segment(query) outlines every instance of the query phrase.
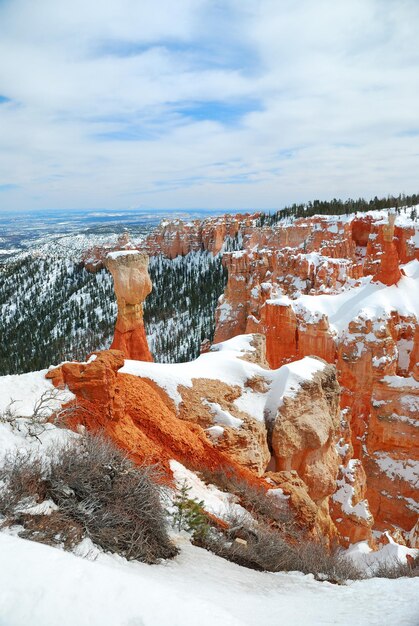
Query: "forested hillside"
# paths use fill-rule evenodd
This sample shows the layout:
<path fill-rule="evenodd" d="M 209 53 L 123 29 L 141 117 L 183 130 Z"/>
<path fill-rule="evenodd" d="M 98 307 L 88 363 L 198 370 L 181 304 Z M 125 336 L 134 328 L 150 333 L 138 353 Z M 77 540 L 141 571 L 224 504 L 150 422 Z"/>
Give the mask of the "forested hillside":
<path fill-rule="evenodd" d="M 272 225 L 285 218 L 307 218 L 316 215 L 348 215 L 359 212 L 362 213 L 375 210 L 394 209 L 398 212 L 403 208 L 405 213 L 407 208 L 412 219 L 416 220 L 418 216 L 416 207 L 419 203 L 419 194 L 406 195 L 400 194 L 397 196 L 390 195 L 382 198 L 375 197 L 369 200 L 363 198 L 353 199 L 351 198 L 344 200 L 334 198 L 330 201 L 313 200 L 307 203 L 293 204 L 277 211 L 272 214 L 264 213 L 257 219 L 257 225 L 262 226 Z"/>
<path fill-rule="evenodd" d="M 117 309 L 110 275 L 105 269 L 91 275 L 83 265 L 68 259 L 55 257 L 41 258 L 30 255 L 1 268 L 0 297 L 1 340 L 0 345 L 0 375 L 37 370 L 65 360 L 83 360 L 90 351 L 110 347 Z M 201 339 L 212 338 L 214 330 L 214 311 L 218 298 L 224 290 L 227 275 L 219 258 L 203 251 L 171 260 L 159 256 L 150 259 L 150 274 L 153 284 L 153 291 L 146 301 L 144 315 L 150 346 L 156 360 L 166 362 L 190 360 L 198 355 Z"/>

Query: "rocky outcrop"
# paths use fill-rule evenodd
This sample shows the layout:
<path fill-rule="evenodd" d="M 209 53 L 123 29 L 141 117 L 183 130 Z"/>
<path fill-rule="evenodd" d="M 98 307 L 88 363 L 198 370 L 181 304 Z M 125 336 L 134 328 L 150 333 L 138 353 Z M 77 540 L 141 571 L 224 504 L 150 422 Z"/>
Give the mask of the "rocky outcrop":
<path fill-rule="evenodd" d="M 419 511 L 419 384 L 413 377 L 385 376 L 374 387 L 363 458 L 363 462 L 367 473 L 367 495 L 373 514 L 377 521 L 377 526 L 381 531 L 393 526 L 409 531 L 417 522 Z"/>
<path fill-rule="evenodd" d="M 105 265 L 106 255 L 124 247 L 134 248 L 143 253 L 153 256 L 162 254 L 172 260 L 179 255 L 183 256 L 193 252 L 206 251 L 215 255 L 220 253 L 226 246 L 235 248 L 241 245 L 243 233 L 254 229 L 254 224 L 260 215 L 258 212 L 254 214 L 240 214 L 236 215 L 228 214 L 201 220 L 197 219 L 186 221 L 180 219 L 162 220 L 158 227 L 154 230 L 136 246 L 125 236 L 119 239 L 117 245 L 110 245 L 101 247 L 96 247 L 85 252 L 82 259 L 85 266 L 88 270 L 94 272 L 101 268 Z"/>
<path fill-rule="evenodd" d="M 294 397 L 286 397 L 279 408 L 272 425 L 271 443 L 277 472 L 288 472 L 295 471 L 306 487 L 309 498 L 314 502 L 319 525 L 327 536 L 332 536 L 337 532 L 329 512 L 329 497 L 335 492 L 340 463 L 340 459 L 335 446 L 340 437 L 340 390 L 337 382 L 335 369 L 331 366 L 327 366 L 323 369 L 315 373 L 310 380 L 302 384 L 299 393 Z"/>
<path fill-rule="evenodd" d="M 117 319 L 111 349 L 121 350 L 126 358 L 140 360 L 151 361 L 152 357 L 148 346 L 143 319 L 143 302 L 152 289 L 152 285 L 148 272 L 148 256 L 130 249 L 107 254 L 105 263 L 107 268 L 111 273 L 113 277 L 118 309 Z"/>
<path fill-rule="evenodd" d="M 212 470 L 222 467 L 231 468 L 246 481 L 264 486 L 268 491 L 274 483 L 290 496 L 290 503 L 299 522 L 307 531 L 331 538 L 339 537 L 329 509 L 340 466 L 335 446 L 340 436 L 339 389 L 334 368 L 319 360 L 306 359 L 277 370 L 267 369 L 262 335 L 237 338 L 214 348 L 190 364 L 164 365 L 135 361 L 125 361 L 120 351 L 112 350 L 96 353 L 85 363 L 66 363 L 46 374 L 57 385 L 66 385 L 76 396 L 75 410 L 68 412 L 68 425 L 77 428 L 81 423 L 91 430 L 103 430 L 139 462 L 163 463 L 169 473 L 170 459 L 176 459 L 192 470 Z M 269 471 L 275 464 L 276 472 Z"/>
<path fill-rule="evenodd" d="M 274 453 L 268 469 L 276 468 L 269 479 L 298 503 L 306 518 L 331 537 L 336 532 L 343 544 L 371 539 L 371 528 L 409 533 L 417 517 L 418 486 L 408 473 L 419 464 L 416 450 L 417 410 L 416 400 L 406 409 L 405 397 L 416 398 L 415 385 L 419 379 L 419 335 L 417 306 L 411 304 L 419 276 L 414 260 L 419 258 L 417 230 L 412 220 L 377 212 L 362 216 L 322 217 L 285 221 L 270 227 L 256 225 L 256 216 L 224 216 L 199 222 L 165 221 L 143 244 L 143 249 L 151 254 L 162 253 L 169 257 L 205 249 L 216 255 L 224 250 L 223 261 L 228 271 L 228 283 L 216 312 L 215 344 L 246 333 L 260 333 L 266 337 L 266 357 L 272 369 L 315 355 L 336 366 L 341 389 L 339 414 L 336 403 L 330 404 L 332 384 L 319 375 L 306 389 L 302 384 L 294 401 L 289 396 L 278 411 L 278 420 L 273 427 L 271 405 L 269 429 L 246 408 L 245 395 L 253 389 L 264 407 L 274 381 L 259 371 L 235 384 L 222 376 L 196 376 L 186 384 L 176 378 L 177 400 L 150 373 L 142 372 L 140 378 L 153 388 L 170 412 L 184 422 L 188 421 L 202 428 L 212 445 L 239 465 L 260 476 L 267 470 L 270 452 Z M 202 357 L 209 357 L 214 351 L 206 341 Z M 316 399 L 312 405 L 308 400 L 310 393 Z M 259 355 L 255 362 L 261 366 Z"/>
<path fill-rule="evenodd" d="M 375 274 L 373 280 L 378 281 L 389 286 L 397 283 L 400 279 L 402 275 L 399 265 L 399 254 L 394 239 L 394 231 L 396 215 L 390 212 L 388 224 L 384 225 L 380 233 L 381 236 L 379 240 L 381 244 L 380 263 L 378 272 Z"/>
<path fill-rule="evenodd" d="M 315 218 L 295 222 L 282 228 L 265 229 L 244 235 L 244 250 L 224 255 L 228 273 L 228 285 L 218 307 L 215 341 L 243 332 L 258 332 L 266 335 L 267 357 L 270 366 L 275 368 L 310 355 L 316 355 L 337 366 L 341 389 L 341 406 L 349 423 L 345 444 L 351 447 L 352 455 L 340 462 L 338 473 L 338 498 L 332 500 L 331 511 L 341 534 L 349 543 L 369 537 L 373 515 L 380 530 L 399 526 L 408 532 L 413 524 L 419 497 L 418 486 L 401 482 L 398 474 L 386 475 L 377 459 L 387 454 L 395 463 L 418 467 L 419 461 L 416 449 L 405 440 L 414 441 L 400 415 L 412 420 L 413 416 L 400 410 L 400 394 L 395 387 L 387 390 L 391 420 L 403 425 L 401 439 L 385 443 L 390 431 L 377 423 L 375 397 L 383 393 L 385 377 L 403 378 L 399 388 L 409 387 L 408 380 L 419 380 L 419 313 L 414 296 L 418 291 L 419 270 L 413 263 L 419 256 L 414 225 L 397 225 L 397 216 L 392 212 L 388 217 L 365 216 L 345 221 Z M 367 499 L 371 499 L 371 514 L 368 507 Z"/>
<path fill-rule="evenodd" d="M 304 383 L 296 397 L 286 397 L 279 408 L 272 427 L 272 445 L 277 471 L 284 471 L 296 470 L 298 474 L 307 485 L 310 496 L 316 503 L 335 492 L 339 461 L 335 445 L 338 438 L 340 423 L 340 391 L 336 378 L 336 370 L 331 366 L 327 366 L 322 370 L 315 373 L 310 381 Z"/>
<path fill-rule="evenodd" d="M 222 466 L 232 467 L 239 476 L 251 483 L 262 484 L 252 472 L 234 462 L 232 458 L 216 448 L 206 435 L 203 429 L 193 421 L 179 419 L 168 407 L 158 390 L 145 379 L 121 372 L 124 362 L 124 357 L 121 351 L 110 350 L 94 354 L 87 363 L 67 363 L 47 373 L 47 377 L 57 386 L 65 385 L 76 395 L 76 401 L 69 404 L 66 425 L 75 429 L 82 425 L 92 431 L 104 432 L 121 447 L 138 463 L 159 464 L 170 474 L 170 460 L 175 459 L 194 470 L 214 470 Z"/>
<path fill-rule="evenodd" d="M 372 542 L 371 530 L 374 524 L 374 519 L 371 513 L 366 491 L 367 487 L 367 480 L 363 465 L 359 459 L 351 458 L 344 463 L 340 465 L 337 480 L 337 488 L 332 496 L 330 503 L 330 512 L 340 536 L 342 544 L 347 546 L 362 541 Z M 342 449 L 338 445 L 338 450 Z"/>

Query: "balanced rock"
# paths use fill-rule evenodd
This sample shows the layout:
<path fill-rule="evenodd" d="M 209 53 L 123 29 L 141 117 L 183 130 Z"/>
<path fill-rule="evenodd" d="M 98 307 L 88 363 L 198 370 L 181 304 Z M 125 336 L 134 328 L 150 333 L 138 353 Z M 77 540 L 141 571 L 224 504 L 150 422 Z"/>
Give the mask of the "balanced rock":
<path fill-rule="evenodd" d="M 118 314 L 111 349 L 121 350 L 126 358 L 147 361 L 153 361 L 147 342 L 143 318 L 143 302 L 152 289 L 152 284 L 148 272 L 148 256 L 135 250 L 123 250 L 107 254 L 105 262 L 106 266 L 113 276 L 114 286 L 118 307 Z"/>

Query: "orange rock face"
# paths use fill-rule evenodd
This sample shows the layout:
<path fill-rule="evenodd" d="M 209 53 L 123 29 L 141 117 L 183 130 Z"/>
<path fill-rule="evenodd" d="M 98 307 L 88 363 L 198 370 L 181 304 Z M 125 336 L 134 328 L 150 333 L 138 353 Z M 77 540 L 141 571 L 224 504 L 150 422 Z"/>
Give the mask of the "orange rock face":
<path fill-rule="evenodd" d="M 373 280 L 378 281 L 389 286 L 397 283 L 400 279 L 402 274 L 399 265 L 399 254 L 394 239 L 394 233 L 395 215 L 391 214 L 389 217 L 389 223 L 383 227 L 381 232 L 382 236 L 382 247 L 379 270 L 374 276 Z"/>
<path fill-rule="evenodd" d="M 224 253 L 223 262 L 228 270 L 228 283 L 216 313 L 215 344 L 244 333 L 262 333 L 266 338 L 266 354 L 270 367 L 276 368 L 306 356 L 315 355 L 336 366 L 341 390 L 339 415 L 334 391 L 314 385 L 309 394 L 317 398 L 313 406 L 304 394 L 284 408 L 275 427 L 269 432 L 249 421 L 239 434 L 228 428 L 218 442 L 209 442 L 218 454 L 222 454 L 254 476 L 266 470 L 267 456 L 266 440 L 273 453 L 276 471 L 265 475 L 301 506 L 307 525 L 312 524 L 330 537 L 337 535 L 344 544 L 371 539 L 371 529 L 399 531 L 408 536 L 417 521 L 419 496 L 417 435 L 418 429 L 419 334 L 418 313 L 406 307 L 402 297 L 391 297 L 392 306 L 387 306 L 386 289 L 396 291 L 412 269 L 400 266 L 419 258 L 415 225 L 398 224 L 394 215 L 387 217 L 372 214 L 359 217 L 330 218 L 317 216 L 261 228 L 255 226 L 255 216 L 226 216 L 191 222 L 165 222 L 144 242 L 144 249 L 151 254 L 163 253 L 170 258 L 200 249 L 219 254 L 228 238 L 243 242 L 243 250 Z M 149 380 L 137 379 L 154 391 L 174 418 L 204 431 L 211 427 L 211 412 L 203 399 L 241 419 L 233 407 L 236 390 L 229 387 L 212 396 L 197 383 L 182 391 L 183 409 L 177 411 L 164 392 Z M 379 310 L 363 309 L 361 290 L 334 309 L 312 311 L 303 297 L 310 296 L 337 296 L 368 284 L 374 285 L 383 307 Z M 121 299 L 121 325 L 117 343 L 130 357 L 130 313 Z M 359 307 L 343 326 L 336 327 L 336 319 L 358 300 Z M 188 463 L 186 454 L 175 456 L 174 448 L 169 446 L 170 453 L 190 467 L 197 467 L 203 459 Z M 320 414 L 307 425 L 304 420 L 312 415 L 315 408 Z M 100 263 L 103 250 L 92 256 Z M 128 375 L 117 374 L 117 382 Z M 116 396 L 110 404 L 119 406 Z M 124 332 L 128 342 L 123 344 Z"/>
<path fill-rule="evenodd" d="M 409 531 L 415 524 L 418 518 L 419 510 L 419 383 L 410 377 L 387 376 L 375 385 L 372 399 L 370 416 L 366 438 L 366 453 L 363 458 L 368 477 L 367 496 L 373 513 L 377 518 L 377 526 L 382 531 L 392 524 Z"/>
<path fill-rule="evenodd" d="M 87 363 L 67 363 L 47 373 L 47 377 L 56 385 L 66 384 L 77 398 L 76 408 L 68 418 L 67 425 L 74 428 L 81 424 L 93 431 L 104 431 L 138 463 L 157 464 L 161 465 L 170 473 L 169 460 L 174 459 L 195 470 L 215 469 L 221 466 L 232 467 L 238 475 L 251 483 L 263 485 L 254 473 L 244 467 L 239 465 L 228 455 L 217 449 L 206 436 L 202 427 L 191 421 L 182 420 L 176 416 L 153 385 L 147 380 L 118 372 L 124 363 L 124 355 L 115 349 L 94 354 L 94 359 Z"/>
<path fill-rule="evenodd" d="M 414 409 L 408 410 L 402 400 L 403 394 L 417 398 L 413 386 L 419 379 L 419 327 L 417 311 L 404 312 L 403 295 L 391 297 L 392 305 L 380 313 L 362 313 L 362 298 L 352 321 L 348 320 L 344 332 L 334 330 L 334 319 L 321 311 L 308 311 L 301 295 L 339 294 L 364 284 L 367 276 L 377 285 L 377 297 L 386 303 L 385 289 L 397 289 L 405 272 L 399 265 L 418 258 L 419 251 L 414 245 L 414 227 L 395 225 L 396 216 L 390 213 L 388 220 L 367 216 L 333 224 L 326 218 L 312 218 L 281 227 L 267 228 L 244 234 L 244 251 L 224 254 L 225 262 L 229 272 L 227 288 L 217 311 L 216 342 L 243 332 L 258 332 L 266 335 L 267 357 L 270 367 L 277 367 L 308 355 L 316 355 L 337 366 L 341 390 L 341 406 L 349 422 L 344 445 L 350 446 L 353 455 L 342 461 L 337 478 L 341 500 L 332 500 L 331 512 L 340 533 L 349 543 L 369 537 L 373 518 L 378 529 L 397 527 L 409 532 L 418 516 L 419 484 L 416 474 L 419 463 L 419 450 L 413 433 L 418 427 L 419 404 L 412 400 Z M 388 405 L 387 418 L 379 417 L 374 402 L 384 402 L 384 389 Z M 333 315 L 344 315 L 346 306 L 353 306 L 350 298 L 347 305 L 342 303 Z M 383 382 L 386 377 L 394 377 L 396 383 L 390 387 Z M 412 293 L 419 288 L 417 283 L 410 282 Z M 414 471 L 414 479 L 404 480 L 410 471 Z"/>
<path fill-rule="evenodd" d="M 148 347 L 143 320 L 143 302 L 152 289 L 152 285 L 148 272 L 148 256 L 135 251 L 127 250 L 109 254 L 106 258 L 106 266 L 113 276 L 114 286 L 118 307 L 118 314 L 111 349 L 121 350 L 126 358 L 140 360 L 151 361 L 152 357 Z"/>
<path fill-rule="evenodd" d="M 189 253 L 204 250 L 216 255 L 221 251 L 227 240 L 237 239 L 238 235 L 245 231 L 252 230 L 254 221 L 259 217 L 259 213 L 253 214 L 242 214 L 234 215 L 228 214 L 203 220 L 192 220 L 186 222 L 180 219 L 162 221 L 159 226 L 143 240 L 137 250 L 152 256 L 161 254 L 172 259 L 179 255 L 183 256 Z M 103 267 L 108 253 L 115 251 L 115 246 L 96 247 L 86 251 L 83 257 L 84 266 L 90 271 L 94 272 Z M 118 242 L 118 249 L 126 246 L 121 238 Z"/>
<path fill-rule="evenodd" d="M 318 503 L 335 491 L 339 460 L 335 445 L 340 426 L 340 412 L 339 408 L 340 392 L 334 368 L 329 365 L 325 370 L 314 375 L 312 381 L 308 382 L 295 398 L 286 398 L 279 409 L 273 425 L 272 436 L 272 445 L 278 471 L 288 471 L 295 470 L 306 484 L 311 498 Z"/>
<path fill-rule="evenodd" d="M 266 369 L 263 337 L 255 336 L 248 352 L 242 353 L 237 363 L 238 382 L 246 370 L 252 375 L 248 380 L 236 385 L 213 379 L 195 378 L 191 386 L 177 384 L 175 369 L 173 381 L 183 400 L 177 407 L 165 390 L 149 378 L 125 373 L 121 369 L 125 362 L 121 351 L 111 350 L 94 354 L 87 363 L 66 363 L 47 374 L 55 385 L 66 385 L 77 397 L 73 412 L 68 413 L 67 425 L 74 428 L 82 424 L 90 430 L 103 430 L 120 446 L 128 451 L 136 462 L 161 463 L 169 474 L 169 460 L 175 459 L 194 471 L 229 468 L 245 481 L 269 489 L 277 485 L 290 499 L 290 504 L 299 522 L 308 532 L 322 535 L 329 539 L 340 538 L 329 510 L 332 495 L 335 490 L 340 461 L 335 447 L 340 436 L 339 389 L 334 368 L 316 360 L 312 381 L 294 384 L 291 396 L 282 400 L 271 395 L 269 381 L 282 380 L 281 374 Z M 246 405 L 253 406 L 252 394 L 269 402 L 271 427 L 245 412 Z M 270 465 L 270 447 L 273 451 L 277 471 L 264 473 Z M 222 428 L 214 426 L 214 409 L 217 414 Z M 165 366 L 166 381 L 171 375 L 169 366 Z M 212 370 L 208 360 L 205 371 Z M 242 360 L 248 364 L 240 367 Z"/>

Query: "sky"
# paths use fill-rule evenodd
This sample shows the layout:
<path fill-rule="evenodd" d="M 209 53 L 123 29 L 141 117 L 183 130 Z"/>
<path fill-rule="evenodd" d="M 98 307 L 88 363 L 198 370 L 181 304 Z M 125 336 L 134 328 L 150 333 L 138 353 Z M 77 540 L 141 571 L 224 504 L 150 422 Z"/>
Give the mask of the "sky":
<path fill-rule="evenodd" d="M 273 209 L 309 200 L 419 192 L 419 0 L 0 0 L 0 210 L 51 208 L 202 208 Z"/>

